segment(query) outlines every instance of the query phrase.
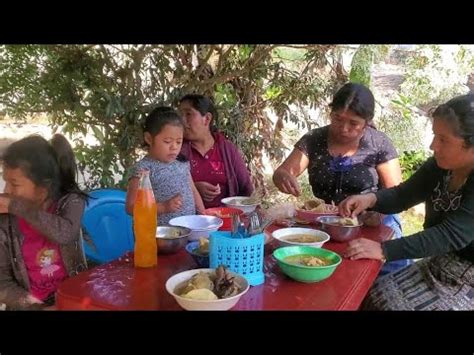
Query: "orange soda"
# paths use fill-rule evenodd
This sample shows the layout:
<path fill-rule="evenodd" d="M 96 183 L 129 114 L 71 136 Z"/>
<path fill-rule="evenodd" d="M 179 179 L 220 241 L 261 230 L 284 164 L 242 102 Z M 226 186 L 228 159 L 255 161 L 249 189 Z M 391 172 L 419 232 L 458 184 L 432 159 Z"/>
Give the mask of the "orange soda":
<path fill-rule="evenodd" d="M 134 255 L 134 263 L 135 267 L 143 267 L 141 268 L 153 267 L 157 265 L 157 243 L 156 239 L 157 219 L 157 204 L 152 190 L 148 171 L 144 171 L 141 176 L 136 199 L 133 210 L 133 220 L 135 240 Z"/>

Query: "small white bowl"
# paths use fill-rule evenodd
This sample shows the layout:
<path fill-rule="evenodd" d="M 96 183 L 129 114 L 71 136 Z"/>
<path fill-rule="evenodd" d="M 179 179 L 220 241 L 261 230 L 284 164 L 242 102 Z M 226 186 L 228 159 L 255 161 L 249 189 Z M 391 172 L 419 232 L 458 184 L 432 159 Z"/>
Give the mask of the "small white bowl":
<path fill-rule="evenodd" d="M 201 238 L 209 238 L 209 233 L 217 230 L 221 227 L 223 223 L 222 219 L 214 216 L 202 215 L 189 215 L 187 216 L 182 216 L 174 218 L 169 221 L 169 224 L 173 226 L 180 226 L 188 228 L 192 231 L 188 239 L 190 241 L 195 241 Z"/>
<path fill-rule="evenodd" d="M 286 246 L 307 246 L 319 248 L 323 246 L 326 242 L 330 240 L 330 236 L 326 233 L 322 231 L 310 228 L 298 228 L 284 228 L 276 230 L 272 234 L 273 238 L 277 239 L 281 245 Z M 306 243 L 286 240 L 288 237 L 300 234 L 302 234 L 314 236 L 320 239 L 316 242 Z"/>
<path fill-rule="evenodd" d="M 173 296 L 179 305 L 186 310 L 205 310 L 209 311 L 214 310 L 228 310 L 235 306 L 239 300 L 249 289 L 249 285 L 246 279 L 242 276 L 233 272 L 229 273 L 234 276 L 238 283 L 244 288 L 243 291 L 236 295 L 228 298 L 215 300 L 195 300 L 182 297 L 174 293 L 175 288 L 180 284 L 190 279 L 194 275 L 200 272 L 207 272 L 215 275 L 215 269 L 209 268 L 202 268 L 200 269 L 188 270 L 174 275 L 166 281 L 165 287 L 168 293 Z"/>
<path fill-rule="evenodd" d="M 242 196 L 235 196 L 233 197 L 228 197 L 221 200 L 222 203 L 229 207 L 236 208 L 237 208 L 243 211 L 247 214 L 253 212 L 259 204 L 260 203 L 250 204 L 243 204 L 240 202 L 246 200 L 250 199 L 250 197 Z"/>

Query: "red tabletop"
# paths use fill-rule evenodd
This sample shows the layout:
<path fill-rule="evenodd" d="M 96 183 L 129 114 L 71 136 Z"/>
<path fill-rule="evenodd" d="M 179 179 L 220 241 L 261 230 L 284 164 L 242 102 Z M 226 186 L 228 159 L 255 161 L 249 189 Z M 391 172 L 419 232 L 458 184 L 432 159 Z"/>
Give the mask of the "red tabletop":
<path fill-rule="evenodd" d="M 56 305 L 59 310 L 181 310 L 174 298 L 165 291 L 165 283 L 168 278 L 176 273 L 197 267 L 191 256 L 183 249 L 172 255 L 158 255 L 158 267 L 147 269 L 135 269 L 130 255 L 81 273 L 64 281 L 57 290 Z M 366 294 L 380 271 L 381 263 L 375 260 L 352 260 L 344 259 L 332 275 L 327 279 L 317 283 L 303 283 L 292 280 L 282 273 L 272 255 L 272 251 L 278 245 L 273 241 L 266 245 L 264 265 L 265 279 L 264 284 L 253 287 L 243 296 L 233 310 L 357 310 Z M 393 234 L 393 230 L 383 225 L 378 227 L 362 227 L 361 236 L 379 241 L 390 239 Z M 342 254 L 348 243 L 327 242 L 323 247 Z M 267 231 L 271 232 L 279 227 L 270 226 Z"/>

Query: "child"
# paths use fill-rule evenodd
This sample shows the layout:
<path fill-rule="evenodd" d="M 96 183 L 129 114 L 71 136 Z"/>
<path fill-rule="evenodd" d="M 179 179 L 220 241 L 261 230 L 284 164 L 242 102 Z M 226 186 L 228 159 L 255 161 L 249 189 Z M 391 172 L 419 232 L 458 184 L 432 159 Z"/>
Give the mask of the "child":
<path fill-rule="evenodd" d="M 7 309 L 41 309 L 52 305 L 57 287 L 64 279 L 86 269 L 86 263 L 82 248 L 81 220 L 87 195 L 80 191 L 76 182 L 76 166 L 72 148 L 62 135 L 55 134 L 50 142 L 39 136 L 30 136 L 13 143 L 7 148 L 2 158 L 5 185 L 4 194 L 0 194 L 0 302 L 6 305 Z"/>
<path fill-rule="evenodd" d="M 139 181 L 139 172 L 145 169 L 150 171 L 150 179 L 158 209 L 158 225 L 166 225 L 172 218 L 185 215 L 203 214 L 205 209 L 201 198 L 191 178 L 189 162 L 179 156 L 183 140 L 184 125 L 182 119 L 171 107 L 158 107 L 147 116 L 144 127 L 144 139 L 148 149 L 148 155 L 135 164 L 128 186 L 126 206 L 128 214 L 133 214 L 133 206 L 135 202 Z"/>

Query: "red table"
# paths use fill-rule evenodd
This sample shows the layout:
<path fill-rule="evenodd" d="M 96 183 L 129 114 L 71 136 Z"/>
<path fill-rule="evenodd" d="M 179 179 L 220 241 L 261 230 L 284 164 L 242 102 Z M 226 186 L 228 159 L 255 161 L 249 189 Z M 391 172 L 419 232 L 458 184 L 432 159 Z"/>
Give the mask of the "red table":
<path fill-rule="evenodd" d="M 159 255 L 157 268 L 147 269 L 134 269 L 132 256 L 126 256 L 114 261 L 81 273 L 64 281 L 57 290 L 56 303 L 59 310 L 182 310 L 172 296 L 165 291 L 165 281 L 174 274 L 197 267 L 192 257 L 184 249 L 173 255 Z M 277 245 L 273 241 L 266 245 L 264 265 L 265 283 L 251 288 L 240 300 L 233 310 L 357 310 L 366 294 L 380 271 L 381 263 L 375 260 L 359 260 L 353 261 L 344 259 L 331 277 L 318 283 L 309 284 L 297 282 L 285 276 L 280 270 L 271 253 Z M 362 228 L 361 236 L 376 240 L 386 240 L 392 238 L 393 230 L 385 226 Z M 323 247 L 342 254 L 346 247 L 347 243 L 328 242 Z M 268 232 L 275 230 L 276 226 L 269 226 Z"/>

